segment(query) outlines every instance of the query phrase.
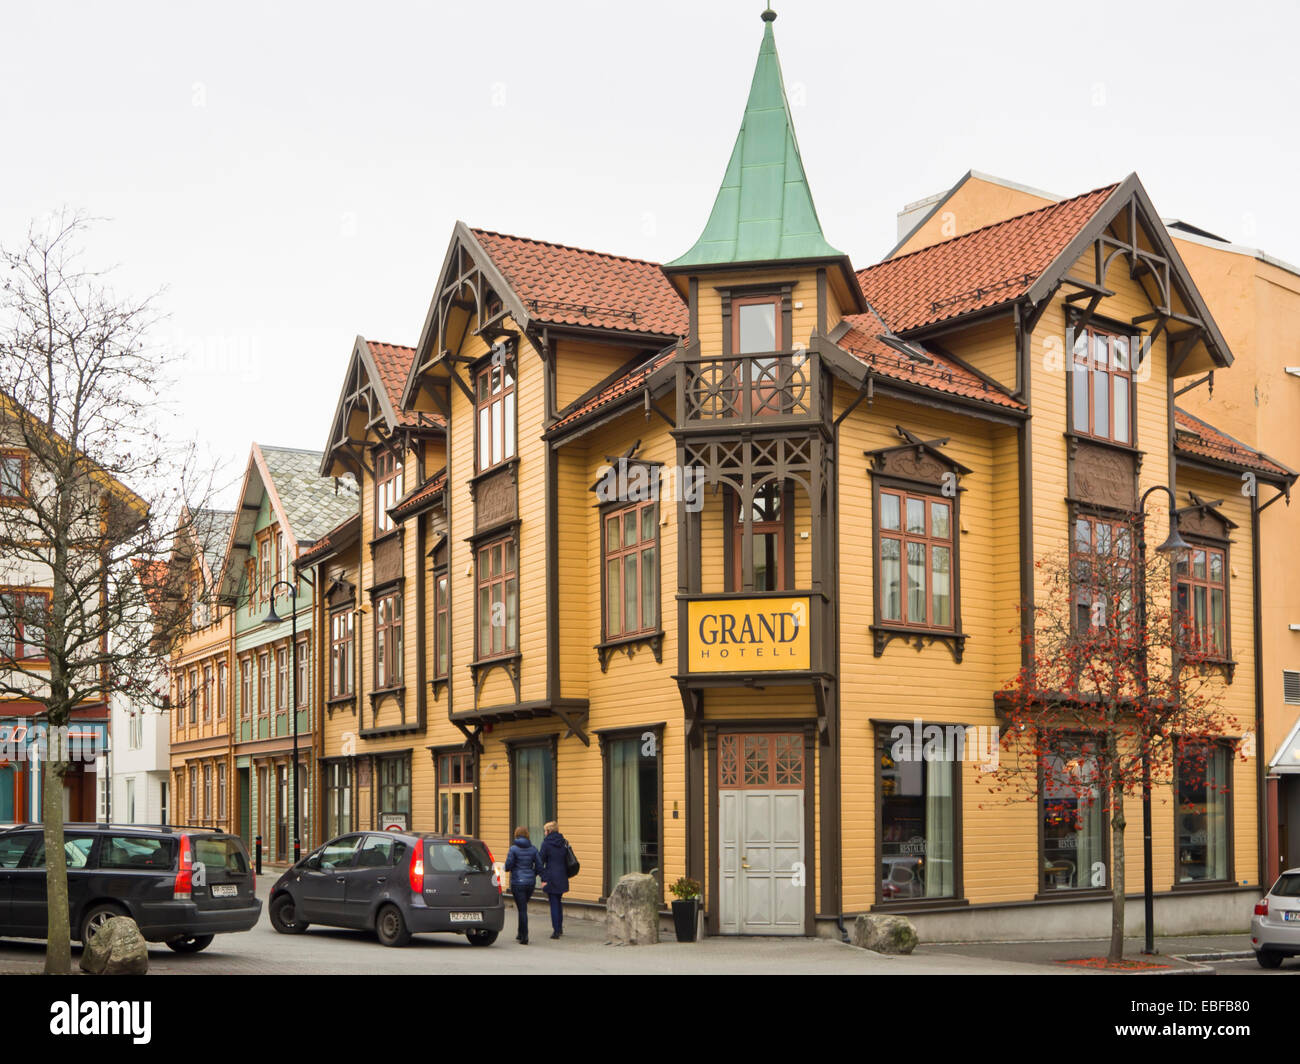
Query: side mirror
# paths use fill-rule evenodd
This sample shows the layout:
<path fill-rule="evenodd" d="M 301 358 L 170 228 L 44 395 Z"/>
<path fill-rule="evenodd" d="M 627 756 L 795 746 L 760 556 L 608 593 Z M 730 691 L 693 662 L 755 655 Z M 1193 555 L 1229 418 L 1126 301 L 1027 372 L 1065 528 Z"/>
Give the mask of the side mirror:
<path fill-rule="evenodd" d="M 320 854 L 313 854 L 306 859 L 305 863 L 305 867 L 312 870 L 320 870 L 321 866 L 321 858 Z"/>

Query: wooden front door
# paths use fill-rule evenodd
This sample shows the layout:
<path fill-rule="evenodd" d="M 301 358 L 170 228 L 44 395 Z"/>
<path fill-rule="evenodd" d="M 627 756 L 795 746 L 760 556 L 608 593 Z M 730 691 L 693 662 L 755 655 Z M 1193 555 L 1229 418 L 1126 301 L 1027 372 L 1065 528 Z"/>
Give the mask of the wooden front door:
<path fill-rule="evenodd" d="M 723 934 L 805 935 L 805 778 L 804 737 L 796 733 L 719 734 L 718 739 L 718 766 L 719 928 Z"/>

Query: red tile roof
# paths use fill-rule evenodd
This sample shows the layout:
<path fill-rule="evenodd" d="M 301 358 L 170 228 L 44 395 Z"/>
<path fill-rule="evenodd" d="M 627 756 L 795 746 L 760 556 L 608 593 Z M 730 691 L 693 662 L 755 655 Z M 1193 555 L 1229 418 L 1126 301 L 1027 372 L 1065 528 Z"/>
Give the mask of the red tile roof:
<path fill-rule="evenodd" d="M 437 473 L 423 485 L 415 489 L 391 507 L 389 512 L 396 517 L 404 517 L 417 511 L 432 500 L 445 488 L 447 481 L 447 473 L 445 468 Z"/>
<path fill-rule="evenodd" d="M 859 271 L 858 280 L 868 301 L 895 332 L 905 332 L 974 311 L 998 306 L 1020 298 L 1091 218 L 1117 186 L 1112 185 L 1002 221 Z"/>
<path fill-rule="evenodd" d="M 552 431 L 566 427 L 591 413 L 639 390 L 653 373 L 673 359 L 677 349 L 675 345 L 660 352 L 625 374 L 591 391 L 584 397 L 575 402 L 569 411 L 552 426 Z"/>
<path fill-rule="evenodd" d="M 1176 429 L 1175 448 L 1178 452 L 1281 479 L 1295 479 L 1296 473 L 1257 450 L 1237 440 L 1206 422 L 1180 408 L 1175 408 L 1175 421 Z"/>
<path fill-rule="evenodd" d="M 963 364 L 944 354 L 914 341 L 907 344 L 932 360 L 930 364 L 911 358 L 883 342 L 878 336 L 887 331 L 878 316 L 872 314 L 851 315 L 844 319 L 852 328 L 838 340 L 837 345 L 867 365 L 879 376 L 914 384 L 961 397 L 978 400 L 1015 410 L 1026 410 L 1026 406 L 997 384 L 986 379 Z"/>
<path fill-rule="evenodd" d="M 401 398 L 415 353 L 414 348 L 367 340 L 367 344 L 382 381 L 385 391 L 397 414 L 398 423 L 402 425 L 414 425 L 420 422 L 420 416 L 414 413 L 402 413 Z M 445 419 L 435 414 L 426 414 L 425 418 L 445 426 Z"/>
<path fill-rule="evenodd" d="M 685 334 L 689 322 L 684 301 L 656 263 L 474 229 L 473 233 L 533 319 L 543 323 L 571 325 L 677 337 Z"/>

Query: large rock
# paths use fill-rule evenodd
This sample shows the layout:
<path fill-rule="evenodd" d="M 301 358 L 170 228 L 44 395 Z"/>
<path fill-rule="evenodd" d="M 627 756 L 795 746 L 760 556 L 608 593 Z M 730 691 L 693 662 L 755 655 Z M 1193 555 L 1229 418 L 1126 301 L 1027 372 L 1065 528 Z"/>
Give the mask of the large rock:
<path fill-rule="evenodd" d="M 107 921 L 83 948 L 80 963 L 81 969 L 89 974 L 102 975 L 142 975 L 148 973 L 148 956 L 147 945 L 135 921 L 128 916 L 116 916 Z"/>
<path fill-rule="evenodd" d="M 618 945 L 656 944 L 659 940 L 659 885 L 655 877 L 647 874 L 632 873 L 620 877 L 607 901 L 607 944 Z"/>
<path fill-rule="evenodd" d="M 884 954 L 910 954 L 919 941 L 915 927 L 906 916 L 865 914 L 856 918 L 852 934 L 853 945 Z"/>

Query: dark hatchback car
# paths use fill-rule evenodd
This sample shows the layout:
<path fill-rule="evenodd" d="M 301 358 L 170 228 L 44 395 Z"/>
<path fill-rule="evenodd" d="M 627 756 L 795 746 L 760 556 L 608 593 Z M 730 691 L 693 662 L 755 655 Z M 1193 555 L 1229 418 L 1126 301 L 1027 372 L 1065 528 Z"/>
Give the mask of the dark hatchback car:
<path fill-rule="evenodd" d="M 255 896 L 255 878 L 241 839 L 208 829 L 72 823 L 64 825 L 71 935 L 84 944 L 104 922 L 116 915 L 130 915 L 147 941 L 162 942 L 178 953 L 192 953 L 204 950 L 218 933 L 248 931 L 259 921 L 262 903 Z M 44 838 L 40 826 L 32 824 L 0 830 L 0 936 L 44 939 L 48 921 Z"/>
<path fill-rule="evenodd" d="M 272 888 L 269 909 L 272 926 L 282 934 L 300 934 L 313 924 L 375 931 L 384 946 L 404 946 L 415 933 L 446 932 L 465 934 L 472 945 L 491 946 L 504 925 L 504 903 L 492 855 L 481 841 L 467 837 L 386 832 L 357 832 L 331 840 L 288 870 Z"/>

